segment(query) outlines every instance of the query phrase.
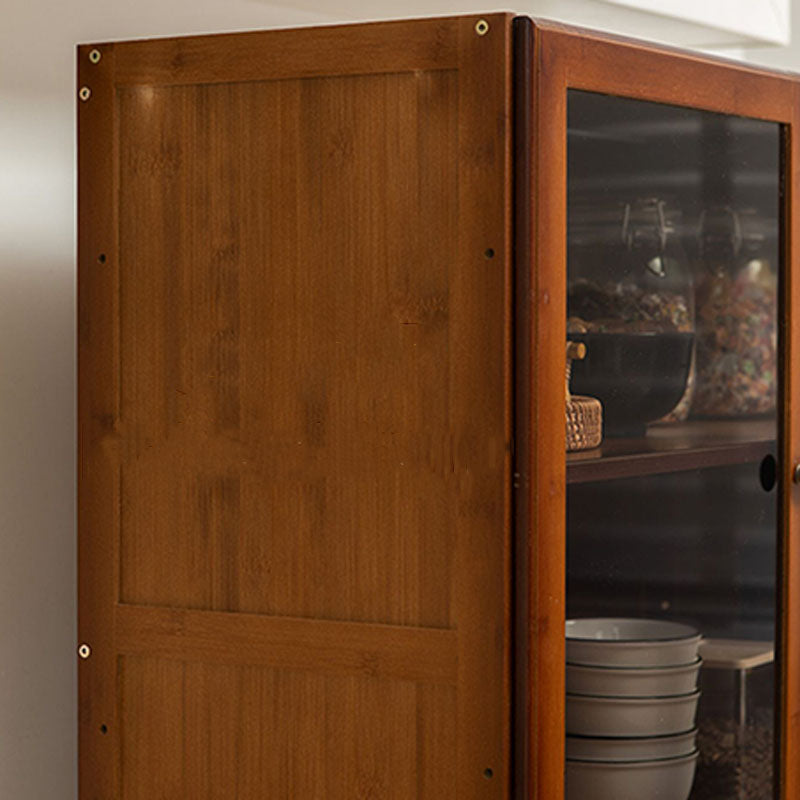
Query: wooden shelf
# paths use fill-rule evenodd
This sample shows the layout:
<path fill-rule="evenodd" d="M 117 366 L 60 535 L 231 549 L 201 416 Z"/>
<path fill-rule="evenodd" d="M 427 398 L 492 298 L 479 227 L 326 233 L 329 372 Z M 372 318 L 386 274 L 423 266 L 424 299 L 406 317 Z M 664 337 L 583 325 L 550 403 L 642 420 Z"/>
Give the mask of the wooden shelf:
<path fill-rule="evenodd" d="M 747 463 L 758 463 L 767 455 L 775 453 L 776 426 L 773 420 L 760 419 L 739 421 L 706 421 L 669 425 L 656 425 L 649 428 L 646 436 L 637 438 L 607 439 L 598 449 L 567 454 L 567 483 L 578 483 L 649 475 Z"/>

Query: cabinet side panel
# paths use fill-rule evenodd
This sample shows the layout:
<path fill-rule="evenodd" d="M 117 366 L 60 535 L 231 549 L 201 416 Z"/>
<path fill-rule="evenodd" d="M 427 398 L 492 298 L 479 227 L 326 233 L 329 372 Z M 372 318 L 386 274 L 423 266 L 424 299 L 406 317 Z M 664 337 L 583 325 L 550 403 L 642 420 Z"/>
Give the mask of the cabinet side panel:
<path fill-rule="evenodd" d="M 315 34 L 301 31 L 102 45 L 106 81 L 82 114 L 81 497 L 81 629 L 93 645 L 92 657 L 81 664 L 82 797 L 401 798 L 503 798 L 509 779 L 510 359 L 509 18 L 497 14 L 396 25 L 350 26 Z M 101 270 L 88 270 L 95 251 L 111 254 Z M 93 151 L 109 154 L 93 172 L 86 167 Z"/>
<path fill-rule="evenodd" d="M 100 168 L 105 217 L 92 218 L 95 171 L 81 167 L 83 266 L 101 243 L 113 257 L 96 273 L 83 268 L 81 451 L 82 629 L 95 649 L 81 668 L 82 798 L 145 797 L 505 798 L 508 792 L 510 732 L 510 285 L 509 18 L 495 15 L 392 25 L 341 27 L 316 36 L 301 31 L 108 45 L 117 62 L 81 130 L 83 153 L 107 152 Z"/>

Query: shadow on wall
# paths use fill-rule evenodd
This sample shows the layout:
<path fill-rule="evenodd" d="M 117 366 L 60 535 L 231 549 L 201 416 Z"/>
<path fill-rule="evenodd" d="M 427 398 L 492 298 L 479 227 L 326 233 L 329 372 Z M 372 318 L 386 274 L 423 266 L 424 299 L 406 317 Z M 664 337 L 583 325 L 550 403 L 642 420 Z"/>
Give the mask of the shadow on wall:
<path fill-rule="evenodd" d="M 74 500 L 75 460 L 74 294 L 72 137 L 70 133 L 71 97 L 42 99 L 16 96 L 0 92 L 0 378 L 0 796 L 34 800 L 67 800 L 75 794 L 75 504 Z"/>

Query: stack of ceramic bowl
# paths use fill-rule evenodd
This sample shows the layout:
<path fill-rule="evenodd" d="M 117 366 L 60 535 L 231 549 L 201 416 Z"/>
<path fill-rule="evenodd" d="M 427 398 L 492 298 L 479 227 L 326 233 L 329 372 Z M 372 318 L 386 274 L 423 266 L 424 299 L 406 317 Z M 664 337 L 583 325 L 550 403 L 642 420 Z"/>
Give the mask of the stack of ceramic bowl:
<path fill-rule="evenodd" d="M 697 759 L 695 717 L 699 693 L 696 688 L 701 660 L 697 654 L 701 637 L 695 629 L 678 623 L 657 620 L 604 618 L 570 620 L 566 627 L 566 733 L 566 800 L 687 800 L 691 791 Z"/>

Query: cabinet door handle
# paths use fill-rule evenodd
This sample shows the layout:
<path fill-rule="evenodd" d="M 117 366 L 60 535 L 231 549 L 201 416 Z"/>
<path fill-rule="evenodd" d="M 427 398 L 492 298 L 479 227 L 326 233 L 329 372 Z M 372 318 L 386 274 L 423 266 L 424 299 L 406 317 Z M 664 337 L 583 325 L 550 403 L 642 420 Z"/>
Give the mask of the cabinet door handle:
<path fill-rule="evenodd" d="M 794 467 L 793 472 L 793 482 L 796 484 L 800 484 L 800 463 L 796 463 Z"/>

